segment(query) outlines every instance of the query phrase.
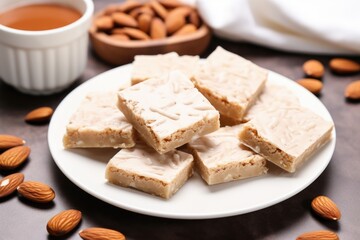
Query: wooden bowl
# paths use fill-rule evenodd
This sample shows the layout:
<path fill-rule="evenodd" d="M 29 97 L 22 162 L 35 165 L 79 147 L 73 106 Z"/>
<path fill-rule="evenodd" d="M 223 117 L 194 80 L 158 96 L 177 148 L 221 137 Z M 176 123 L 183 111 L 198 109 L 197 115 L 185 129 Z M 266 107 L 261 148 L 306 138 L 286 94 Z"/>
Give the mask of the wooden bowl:
<path fill-rule="evenodd" d="M 205 51 L 209 44 L 211 37 L 211 30 L 204 24 L 195 32 L 187 35 L 179 36 L 173 36 L 157 40 L 133 40 L 123 41 L 114 39 L 110 37 L 105 33 L 97 32 L 96 26 L 93 24 L 90 29 L 90 38 L 93 50 L 104 61 L 112 65 L 120 65 L 132 62 L 134 60 L 134 56 L 139 55 L 147 55 L 164 54 L 170 52 L 176 52 L 180 55 L 199 55 Z M 101 11 L 94 17 L 104 15 Z"/>

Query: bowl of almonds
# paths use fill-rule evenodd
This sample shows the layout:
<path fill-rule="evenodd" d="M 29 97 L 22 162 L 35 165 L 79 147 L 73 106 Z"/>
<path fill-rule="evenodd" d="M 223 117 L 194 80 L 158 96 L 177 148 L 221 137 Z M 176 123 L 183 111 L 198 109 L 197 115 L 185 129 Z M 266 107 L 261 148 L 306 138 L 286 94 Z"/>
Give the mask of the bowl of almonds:
<path fill-rule="evenodd" d="M 202 20 L 197 11 L 194 7 L 182 3 L 175 0 L 157 0 L 143 1 L 129 0 L 119 4 L 110 5 L 101 11 L 95 14 L 93 22 L 90 31 L 90 37 L 93 49 L 98 56 L 107 63 L 114 65 L 119 65 L 132 62 L 135 55 L 147 55 L 162 54 L 174 51 L 181 55 L 200 55 L 207 47 L 210 41 L 211 36 L 211 32 L 207 26 Z"/>

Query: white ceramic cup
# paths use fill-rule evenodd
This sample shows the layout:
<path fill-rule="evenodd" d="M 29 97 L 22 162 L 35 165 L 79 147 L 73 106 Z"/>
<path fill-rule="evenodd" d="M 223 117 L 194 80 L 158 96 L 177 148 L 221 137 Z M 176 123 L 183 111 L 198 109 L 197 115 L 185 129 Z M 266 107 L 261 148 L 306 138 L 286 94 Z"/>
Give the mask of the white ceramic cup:
<path fill-rule="evenodd" d="M 83 16 L 76 21 L 63 27 L 49 30 L 39 31 L 29 31 L 19 30 L 0 25 L 0 78 L 8 84 L 23 92 L 36 95 L 45 95 L 61 91 L 70 85 L 81 75 L 85 68 L 87 62 L 88 42 L 88 29 L 90 28 L 94 7 L 92 0 L 0 0 L 0 13 L 18 6 L 27 5 L 37 3 L 48 3 L 63 4 L 77 9 Z"/>

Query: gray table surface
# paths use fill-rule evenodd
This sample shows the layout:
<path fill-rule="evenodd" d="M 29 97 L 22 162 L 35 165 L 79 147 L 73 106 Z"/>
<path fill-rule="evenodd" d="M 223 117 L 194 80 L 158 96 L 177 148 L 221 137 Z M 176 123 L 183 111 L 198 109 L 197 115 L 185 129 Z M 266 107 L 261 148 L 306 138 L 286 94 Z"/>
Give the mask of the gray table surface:
<path fill-rule="evenodd" d="M 73 208 L 82 211 L 83 219 L 79 227 L 69 235 L 65 239 L 80 239 L 77 233 L 78 230 L 89 227 L 105 227 L 119 230 L 129 239 L 274 239 L 282 240 L 294 239 L 303 232 L 324 229 L 335 231 L 339 234 L 340 238 L 348 240 L 359 239 L 360 233 L 360 209 L 358 205 L 360 197 L 360 149 L 359 145 L 360 123 L 360 103 L 351 103 L 344 100 L 343 93 L 346 85 L 354 80 L 360 79 L 360 74 L 348 76 L 339 76 L 330 72 L 327 66 L 329 61 L 333 56 L 305 55 L 278 51 L 245 43 L 232 42 L 213 37 L 209 47 L 201 57 L 205 57 L 219 45 L 229 50 L 245 57 L 264 67 L 293 79 L 303 78 L 302 63 L 308 59 L 314 58 L 323 62 L 327 68 L 323 78 L 324 88 L 319 98 L 328 109 L 334 120 L 337 132 L 337 140 L 335 152 L 330 163 L 324 172 L 307 188 L 289 199 L 270 207 L 251 213 L 224 218 L 200 220 L 177 220 L 148 216 L 124 210 L 105 203 L 86 193 L 68 180 L 55 164 L 49 151 L 47 140 L 48 125 L 29 125 L 22 120 L 28 111 L 41 106 L 50 106 L 55 109 L 65 96 L 80 84 L 113 67 L 104 63 L 90 50 L 86 70 L 76 83 L 63 92 L 49 96 L 33 96 L 22 94 L 0 80 L 0 134 L 11 134 L 23 137 L 32 150 L 29 161 L 18 170 L 25 174 L 26 179 L 38 180 L 51 185 L 58 195 L 52 204 L 38 206 L 22 200 L 15 195 L 0 200 L 0 240 L 35 239 L 56 239 L 49 236 L 46 231 L 46 223 L 55 214 L 65 209 Z M 310 200 L 319 195 L 327 195 L 337 203 L 342 212 L 342 219 L 338 222 L 328 222 L 317 217 L 310 210 Z M 105 0 L 95 0 L 96 11 L 115 1 Z M 6 176 L 10 172 L 0 172 L 0 177 Z M 359 57 L 354 58 L 360 62 Z"/>

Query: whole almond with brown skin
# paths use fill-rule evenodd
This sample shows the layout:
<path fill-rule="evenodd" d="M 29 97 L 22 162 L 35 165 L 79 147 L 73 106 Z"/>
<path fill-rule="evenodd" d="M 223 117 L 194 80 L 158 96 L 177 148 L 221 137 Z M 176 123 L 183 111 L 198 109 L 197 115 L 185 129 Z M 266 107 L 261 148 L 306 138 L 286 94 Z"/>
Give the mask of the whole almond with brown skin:
<path fill-rule="evenodd" d="M 129 41 L 130 39 L 127 35 L 123 34 L 113 34 L 109 36 L 111 37 L 109 38 L 115 39 L 113 40 L 125 41 Z"/>
<path fill-rule="evenodd" d="M 180 11 L 176 11 L 176 9 L 172 11 L 166 16 L 165 21 L 166 31 L 170 34 L 174 33 L 186 24 L 185 17 Z"/>
<path fill-rule="evenodd" d="M 162 4 L 164 7 L 169 8 L 174 8 L 179 7 L 184 5 L 184 4 L 176 0 L 158 0 L 158 2 Z"/>
<path fill-rule="evenodd" d="M 195 25 L 191 24 L 187 24 L 182 27 L 182 28 L 175 32 L 172 36 L 181 36 L 193 33 L 197 31 L 197 29 Z"/>
<path fill-rule="evenodd" d="M 37 123 L 49 121 L 53 113 L 53 109 L 50 107 L 40 107 L 29 112 L 25 117 L 25 121 L 31 123 Z"/>
<path fill-rule="evenodd" d="M 150 30 L 150 35 L 152 39 L 160 39 L 165 38 L 167 34 L 166 31 L 166 27 L 163 21 L 159 18 L 153 18 L 151 23 Z"/>
<path fill-rule="evenodd" d="M 88 228 L 79 232 L 80 237 L 85 240 L 125 240 L 125 236 L 121 233 L 117 231 L 105 228 Z"/>
<path fill-rule="evenodd" d="M 102 16 L 95 19 L 95 25 L 98 30 L 103 31 L 109 30 L 113 28 L 114 27 L 114 23 L 112 17 L 110 16 Z"/>
<path fill-rule="evenodd" d="M 13 193 L 19 185 L 23 182 L 24 178 L 24 174 L 20 173 L 15 173 L 10 175 L 9 175 L 0 180 L 0 198 L 7 196 Z"/>
<path fill-rule="evenodd" d="M 132 39 L 139 40 L 149 40 L 150 38 L 147 34 L 142 31 L 138 29 L 125 27 L 121 29 L 121 33 L 125 34 L 132 38 Z"/>
<path fill-rule="evenodd" d="M 308 78 L 303 78 L 305 79 L 301 79 L 297 80 L 298 85 L 299 84 L 314 94 L 319 94 L 321 91 L 323 87 L 323 83 L 320 81 L 316 79 Z"/>
<path fill-rule="evenodd" d="M 148 6 L 142 6 L 137 8 L 136 8 L 132 10 L 129 14 L 131 16 L 135 19 L 136 19 L 142 14 L 147 14 L 153 17 L 155 14 L 155 13 L 152 8 L 151 8 Z"/>
<path fill-rule="evenodd" d="M 321 62 L 317 60 L 312 59 L 307 61 L 303 64 L 303 69 L 306 75 L 313 78 L 320 78 L 323 76 L 324 72 L 324 66 Z"/>
<path fill-rule="evenodd" d="M 356 73 L 360 71 L 360 64 L 350 59 L 340 58 L 335 58 L 330 61 L 329 65 L 332 71 L 333 71 L 340 74 L 351 74 Z"/>
<path fill-rule="evenodd" d="M 128 27 L 132 27 L 136 28 L 138 25 L 137 21 L 132 17 L 131 16 L 121 12 L 116 12 L 111 15 L 113 19 L 114 22 L 119 25 Z"/>
<path fill-rule="evenodd" d="M 18 167 L 27 159 L 31 152 L 30 147 L 26 146 L 19 146 L 8 149 L 0 155 L 0 169 L 6 170 L 10 170 L 14 169 Z"/>
<path fill-rule="evenodd" d="M 26 141 L 21 138 L 16 136 L 3 134 L 0 134 L 0 150 L 3 150 L 18 146 L 24 145 Z"/>
<path fill-rule="evenodd" d="M 50 219 L 47 224 L 47 230 L 50 235 L 57 236 L 62 236 L 70 232 L 78 225 L 82 218 L 82 215 L 80 211 L 72 209 L 70 209 L 61 212 L 57 214 Z"/>
<path fill-rule="evenodd" d="M 346 98 L 353 100 L 360 100 L 360 80 L 357 80 L 347 85 L 346 89 L 344 94 Z"/>
<path fill-rule="evenodd" d="M 53 189 L 49 186 L 46 184 L 40 182 L 34 181 L 27 181 L 20 184 L 17 189 L 18 193 L 25 198 L 31 201 L 39 203 L 47 203 L 52 201 L 55 197 L 55 193 Z"/>
<path fill-rule="evenodd" d="M 341 213 L 339 209 L 335 203 L 329 198 L 325 196 L 319 196 L 315 198 L 314 198 L 311 203 L 311 206 L 315 213 L 324 218 L 330 220 L 339 220 L 341 217 Z"/>
<path fill-rule="evenodd" d="M 151 23 L 152 19 L 152 16 L 148 14 L 144 14 L 146 13 L 142 14 L 138 17 L 138 25 L 140 30 L 146 33 L 149 33 Z"/>
<path fill-rule="evenodd" d="M 317 231 L 307 232 L 300 235 L 295 239 L 297 240 L 339 240 L 339 238 L 337 234 L 331 231 L 325 230 L 321 230 Z"/>
<path fill-rule="evenodd" d="M 155 12 L 157 15 L 163 19 L 165 19 L 168 13 L 168 12 L 165 7 L 161 5 L 158 1 L 154 0 L 151 0 L 149 3 L 151 7 Z"/>

